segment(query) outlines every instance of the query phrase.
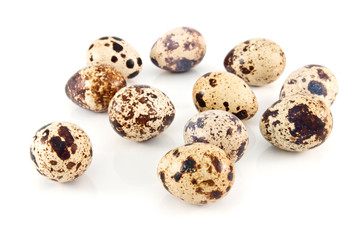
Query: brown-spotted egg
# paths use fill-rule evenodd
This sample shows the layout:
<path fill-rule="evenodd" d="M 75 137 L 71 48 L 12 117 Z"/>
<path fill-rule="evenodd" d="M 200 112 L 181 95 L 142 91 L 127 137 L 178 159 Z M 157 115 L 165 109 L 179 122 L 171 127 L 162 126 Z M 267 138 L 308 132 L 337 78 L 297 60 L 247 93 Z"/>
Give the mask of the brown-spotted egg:
<path fill-rule="evenodd" d="M 260 123 L 260 130 L 265 139 L 275 146 L 288 151 L 295 151 L 299 152 L 309 150 L 322 144 L 328 137 L 332 129 L 333 123 L 332 115 L 329 109 L 325 103 L 315 96 L 299 95 L 293 95 L 277 101 L 263 113 Z"/>
<path fill-rule="evenodd" d="M 193 90 L 193 101 L 198 111 L 215 110 L 223 110 L 232 113 L 240 119 L 245 120 L 249 119 L 254 116 L 258 109 L 258 105 L 257 100 L 253 92 L 247 84 L 239 77 L 234 74 L 226 72 L 209 72 L 198 79 L 194 85 Z"/>
<path fill-rule="evenodd" d="M 52 180 L 59 182 L 66 182 L 71 181 L 82 175 L 90 165 L 92 157 L 92 146 L 89 138 L 85 132 L 79 127 L 71 123 L 65 122 L 54 122 L 44 126 L 38 130 L 33 138 L 33 141 L 30 148 L 30 156 L 38 172 L 42 175 Z"/>
<path fill-rule="evenodd" d="M 121 136 L 127 139 L 138 142 L 144 141 L 152 138 L 158 135 L 171 125 L 175 115 L 175 109 L 173 104 L 169 98 L 162 92 L 156 88 L 145 85 L 132 85 L 121 89 L 115 94 L 110 103 L 108 111 L 110 123 L 115 131 Z"/>
<path fill-rule="evenodd" d="M 333 73 L 327 68 L 323 66 L 319 65 L 307 65 L 300 68 L 291 73 L 285 81 L 282 87 L 280 94 L 280 99 L 282 99 L 292 95 L 301 94 L 317 96 L 322 100 L 329 106 L 334 102 L 338 92 L 338 83 Z"/>
<path fill-rule="evenodd" d="M 87 54 L 87 65 L 96 65 L 100 64 L 111 65 L 128 79 L 134 78 L 138 75 L 142 68 L 142 61 L 138 53 L 133 46 L 132 47 L 129 43 L 122 39 L 114 36 L 106 36 L 96 40 L 92 43 L 88 49 Z"/>
<path fill-rule="evenodd" d="M 240 119 L 228 112 L 220 110 L 209 110 L 197 114 L 190 119 L 186 124 L 184 128 L 184 139 L 186 144 L 197 142 L 209 143 L 219 147 L 225 151 L 233 162 L 238 161 L 243 155 L 248 145 L 248 136 L 246 128 Z"/>
<path fill-rule="evenodd" d="M 233 48 L 227 55 L 224 60 L 224 65 L 227 71 L 235 74 L 241 77 L 247 84 L 255 86 L 262 86 L 270 83 L 278 79 L 283 72 L 286 64 L 286 59 L 284 53 L 278 44 L 270 40 L 262 38 L 254 38 L 241 43 Z"/>
<path fill-rule="evenodd" d="M 157 172 L 160 179 L 165 189 L 169 191 L 173 195 L 189 203 L 194 204 L 201 205 L 217 201 L 222 198 L 228 193 L 232 186 L 234 181 L 234 168 L 233 163 L 222 149 L 213 145 L 204 143 L 195 143 L 187 145 L 181 146 L 170 151 L 159 161 Z"/>
<path fill-rule="evenodd" d="M 150 53 L 150 57 L 152 62 L 158 67 L 165 70 L 172 72 L 184 72 L 189 70 L 195 66 L 200 63 L 204 56 L 206 51 L 206 44 L 203 36 L 196 30 L 192 28 L 188 27 L 180 27 L 171 30 L 158 39 L 153 46 Z"/>
<path fill-rule="evenodd" d="M 113 67 L 109 65 L 94 65 L 92 66 L 88 66 L 80 70 L 73 75 L 68 81 L 65 87 L 65 91 L 69 99 L 70 99 L 76 104 L 86 109 L 97 112 L 103 112 L 107 111 L 108 107 L 110 101 L 117 91 L 126 86 L 126 80 L 120 72 L 119 72 Z"/>

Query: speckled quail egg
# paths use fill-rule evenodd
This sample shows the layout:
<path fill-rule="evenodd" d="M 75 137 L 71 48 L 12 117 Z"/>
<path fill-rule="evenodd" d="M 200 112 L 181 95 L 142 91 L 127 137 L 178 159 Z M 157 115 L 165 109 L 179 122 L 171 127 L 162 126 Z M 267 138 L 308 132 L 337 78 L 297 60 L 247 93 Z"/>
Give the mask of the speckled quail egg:
<path fill-rule="evenodd" d="M 234 179 L 234 167 L 232 162 L 224 151 L 217 147 L 211 144 L 201 143 L 194 143 L 188 145 L 182 146 L 169 151 L 161 160 L 158 165 L 158 175 L 165 189 L 175 196 L 189 203 L 194 204 L 201 205 L 217 201 L 225 196 L 232 187 Z"/>
<path fill-rule="evenodd" d="M 171 125 L 175 115 L 175 109 L 173 104 L 169 98 L 164 93 L 157 89 L 146 85 L 132 85 L 132 86 L 121 88 L 115 95 L 111 101 L 109 107 L 109 119 L 113 128 L 118 134 L 127 139 L 139 142 L 150 139 L 158 135 Z"/>
<path fill-rule="evenodd" d="M 226 72 L 210 72 L 205 74 L 197 80 L 193 88 L 193 100 L 198 111 L 215 110 L 224 110 L 232 113 L 242 120 L 247 120 L 254 116 L 258 109 L 258 105 L 257 100 L 253 92 L 247 84 L 239 77 L 234 74 Z"/>
<path fill-rule="evenodd" d="M 83 108 L 97 112 L 103 112 L 107 111 L 110 100 L 114 96 L 117 91 L 126 86 L 126 81 L 122 74 L 113 67 L 109 65 L 94 65 L 92 66 L 88 66 L 80 70 L 73 75 L 68 81 L 65 87 L 65 91 L 68 97 L 76 104 Z"/>
<path fill-rule="evenodd" d="M 248 145 L 248 136 L 246 128 L 240 119 L 228 112 L 220 110 L 209 110 L 197 114 L 190 119 L 186 124 L 184 128 L 184 139 L 186 144 L 198 142 L 210 143 L 224 150 L 233 162 L 238 161 L 243 155 Z"/>
<path fill-rule="evenodd" d="M 278 44 L 270 40 L 262 38 L 256 38 L 245 41 L 234 47 L 227 55 L 224 60 L 224 65 L 227 71 L 235 74 L 239 76 L 243 79 L 250 85 L 257 86 L 262 86 L 270 83 L 276 80 L 283 73 L 286 63 L 286 59 L 284 53 Z"/>
<path fill-rule="evenodd" d="M 52 180 L 59 182 L 66 182 L 71 181 L 82 175 L 90 165 L 92 157 L 92 146 L 89 138 L 85 132 L 79 127 L 71 123 L 65 122 L 54 122 L 44 126 L 38 130 L 33 138 L 33 141 L 30 148 L 30 156 L 38 172 L 42 175 Z"/>
<path fill-rule="evenodd" d="M 325 103 L 318 98 L 313 96 L 299 95 L 295 95 L 279 100 L 266 110 L 262 116 L 260 123 L 260 130 L 265 139 L 275 146 L 288 151 L 305 151 L 316 147 L 323 143 L 328 137 L 332 129 L 333 121 L 331 112 Z"/>
<path fill-rule="evenodd" d="M 327 68 L 323 66 L 317 65 L 307 65 L 303 67 L 298 69 L 291 73 L 285 81 L 282 87 L 280 94 L 280 99 L 282 99 L 292 95 L 300 94 L 311 95 L 319 97 L 329 106 L 331 106 L 335 99 L 337 95 L 338 91 L 338 83 L 333 73 Z"/>
<path fill-rule="evenodd" d="M 200 63 L 204 56 L 206 51 L 206 46 L 204 38 L 198 31 L 192 28 L 188 27 L 180 27 L 171 30 L 158 39 L 153 46 L 150 53 L 150 57 L 152 62 L 158 67 L 165 70 L 173 72 L 184 72 L 189 70 L 195 66 Z"/>
<path fill-rule="evenodd" d="M 106 36 L 96 40 L 92 43 L 88 49 L 87 54 L 87 65 L 93 65 L 104 64 L 113 66 L 117 70 L 121 73 L 128 79 L 134 78 L 138 75 L 142 68 L 142 61 L 138 53 L 133 46 L 124 40 L 120 38 L 112 36 Z"/>

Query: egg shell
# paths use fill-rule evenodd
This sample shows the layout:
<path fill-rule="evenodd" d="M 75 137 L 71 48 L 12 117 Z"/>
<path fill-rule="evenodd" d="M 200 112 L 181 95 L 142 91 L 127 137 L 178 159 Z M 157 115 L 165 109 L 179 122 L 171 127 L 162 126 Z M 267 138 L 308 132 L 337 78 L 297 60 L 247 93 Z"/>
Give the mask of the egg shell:
<path fill-rule="evenodd" d="M 73 75 L 68 81 L 65 87 L 66 96 L 76 104 L 86 109 L 97 112 L 103 112 L 107 111 L 108 107 L 110 101 L 117 91 L 126 86 L 126 80 L 123 75 L 119 72 L 113 67 L 109 65 L 96 65 L 92 66 L 88 66 L 80 70 Z"/>
<path fill-rule="evenodd" d="M 133 46 L 132 46 L 126 41 L 120 38 L 112 36 L 105 36 L 94 41 L 89 47 L 87 53 L 87 65 L 93 65 L 104 64 L 113 66 L 117 70 L 124 75 L 125 78 L 130 79 L 136 77 L 142 69 L 142 60 L 140 56 Z"/>
<path fill-rule="evenodd" d="M 286 97 L 298 94 L 318 96 L 322 100 L 329 106 L 331 106 L 335 100 L 338 93 L 338 84 L 337 80 L 332 72 L 327 68 L 323 66 L 319 65 L 307 65 L 300 68 L 291 73 L 285 81 L 281 89 L 280 95 L 280 99 L 286 98 Z"/>
<path fill-rule="evenodd" d="M 244 154 L 248 145 L 248 136 L 246 128 L 240 119 L 228 112 L 220 110 L 209 110 L 197 114 L 190 119 L 186 124 L 184 128 L 184 140 L 186 144 L 198 142 L 209 143 L 214 145 L 224 150 L 233 162 L 238 161 Z"/>
<path fill-rule="evenodd" d="M 214 145 L 203 143 L 194 143 L 187 145 L 178 147 L 168 152 L 161 160 L 158 165 L 158 175 L 165 189 L 175 196 L 191 204 L 201 205 L 214 202 L 224 197 L 229 191 L 233 184 L 235 176 L 233 164 L 224 151 Z"/>
<path fill-rule="evenodd" d="M 153 46 L 150 53 L 150 57 L 152 62 L 158 67 L 165 70 L 172 72 L 184 72 L 188 71 L 195 66 L 200 63 L 204 56 L 206 51 L 206 45 L 204 37 L 196 30 L 192 28 L 188 27 L 180 27 L 171 30 L 158 39 Z"/>
<path fill-rule="evenodd" d="M 258 109 L 258 102 L 253 92 L 247 84 L 239 77 L 234 74 L 226 72 L 209 72 L 198 79 L 194 85 L 193 90 L 193 101 L 198 111 L 215 110 L 223 110 L 232 113 L 240 119 L 245 120 L 249 119 L 255 115 Z"/>
<path fill-rule="evenodd" d="M 54 181 L 61 182 L 66 182 L 71 181 L 82 175 L 90 165 L 92 157 L 92 145 L 88 136 L 81 128 L 71 123 L 65 122 L 54 122 L 40 128 L 36 133 L 30 147 L 30 156 L 38 172 L 42 175 Z"/>
<path fill-rule="evenodd" d="M 157 89 L 146 85 L 133 85 L 128 87 L 123 88 L 117 92 L 111 101 L 109 107 L 109 119 L 113 128 L 118 134 L 127 139 L 138 142 L 144 141 L 152 138 L 158 135 L 171 125 L 175 115 L 175 109 L 173 104 L 169 98 L 164 93 Z"/>
<path fill-rule="evenodd" d="M 318 98 L 313 96 L 298 95 L 294 95 L 277 101 L 264 112 L 260 121 L 260 130 L 265 139 L 275 146 L 288 151 L 295 151 L 299 152 L 308 150 L 316 147 L 322 144 L 329 136 L 331 132 L 333 124 L 332 114 L 326 104 Z"/>
<path fill-rule="evenodd" d="M 280 77 L 284 70 L 286 63 L 286 58 L 284 53 L 278 44 L 270 40 L 262 38 L 254 38 L 241 43 L 233 48 L 227 55 L 224 60 L 224 65 L 227 71 L 235 74 L 245 80 L 249 85 L 258 86 L 262 86 L 273 82 Z"/>

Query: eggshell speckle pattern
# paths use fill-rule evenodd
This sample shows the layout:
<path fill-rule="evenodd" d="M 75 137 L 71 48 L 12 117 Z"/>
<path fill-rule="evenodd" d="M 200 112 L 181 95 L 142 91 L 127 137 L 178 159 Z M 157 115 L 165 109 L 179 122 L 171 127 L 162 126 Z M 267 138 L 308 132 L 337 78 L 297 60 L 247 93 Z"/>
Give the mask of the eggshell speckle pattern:
<path fill-rule="evenodd" d="M 275 146 L 288 151 L 297 151 L 299 152 L 308 150 L 318 146 L 324 142 L 328 137 L 332 129 L 333 123 L 331 112 L 324 102 L 318 98 L 313 96 L 297 95 L 293 95 L 276 102 L 264 112 L 260 122 L 260 130 L 265 139 Z"/>
<path fill-rule="evenodd" d="M 36 132 L 30 149 L 30 156 L 38 172 L 42 175 L 54 181 L 61 182 L 66 182 L 71 181 L 80 176 L 85 172 L 91 163 L 92 155 L 92 146 L 89 138 L 83 130 L 74 124 L 66 122 L 55 122 L 44 126 Z"/>
<path fill-rule="evenodd" d="M 173 121 L 175 114 L 175 108 L 171 101 L 164 93 L 157 89 L 146 85 L 133 85 L 121 89 L 112 99 L 109 106 L 109 119 L 113 128 L 118 134 L 127 139 L 139 142 L 153 138 L 165 130 Z"/>
<path fill-rule="evenodd" d="M 124 75 L 125 78 L 130 79 L 136 77 L 142 69 L 142 60 L 139 55 L 137 51 L 127 42 L 117 37 L 111 36 L 105 36 L 94 41 L 89 47 L 87 53 L 87 65 L 93 65 L 104 64 L 113 66 L 117 70 Z"/>
<path fill-rule="evenodd" d="M 107 111 L 110 100 L 114 96 L 117 91 L 126 86 L 126 80 L 121 73 L 117 71 L 114 67 L 107 65 L 95 65 L 86 67 L 80 70 L 71 77 L 66 84 L 65 91 L 69 99 L 70 99 L 76 104 L 83 108 L 97 112 L 103 112 Z"/>
<path fill-rule="evenodd" d="M 330 70 L 325 67 L 318 65 L 307 65 L 303 67 L 296 70 L 289 75 L 282 87 L 280 94 L 280 99 L 286 98 L 286 97 L 298 94 L 311 95 L 316 96 L 320 98 L 329 106 L 334 102 L 338 92 L 338 83 L 334 75 Z"/>
<path fill-rule="evenodd" d="M 172 30 L 166 33 L 156 41 L 151 50 L 150 55 L 151 61 L 159 68 L 173 72 L 184 72 L 189 70 L 195 66 L 200 63 L 204 56 L 206 51 L 206 44 L 204 39 L 202 35 L 196 30 L 192 28 L 186 27 L 181 27 Z"/>
<path fill-rule="evenodd" d="M 189 203 L 200 205 L 214 202 L 224 197 L 232 187 L 234 179 L 234 168 L 233 164 L 224 151 L 214 145 L 203 143 L 193 143 L 193 144 L 182 146 L 174 149 L 167 153 L 161 160 L 158 166 L 158 175 L 165 189 L 175 196 Z"/>
<path fill-rule="evenodd" d="M 242 120 L 247 120 L 254 116 L 258 109 L 258 105 L 257 100 L 253 92 L 247 84 L 240 78 L 234 74 L 226 72 L 209 72 L 198 79 L 193 88 L 193 100 L 198 111 L 215 110 L 223 110 L 232 113 Z"/>
<path fill-rule="evenodd" d="M 238 161 L 243 155 L 248 145 L 248 136 L 246 128 L 240 119 L 228 112 L 220 110 L 210 110 L 199 113 L 191 118 L 186 124 L 184 130 L 184 139 L 186 144 L 197 142 L 210 143 L 224 150 L 233 162 Z"/>
<path fill-rule="evenodd" d="M 270 83 L 276 80 L 283 73 L 286 63 L 286 59 L 284 53 L 278 44 L 270 40 L 262 38 L 257 38 L 248 40 L 234 47 L 227 55 L 224 60 L 224 65 L 227 71 L 235 74 L 241 77 L 247 84 L 255 86 L 262 86 Z"/>

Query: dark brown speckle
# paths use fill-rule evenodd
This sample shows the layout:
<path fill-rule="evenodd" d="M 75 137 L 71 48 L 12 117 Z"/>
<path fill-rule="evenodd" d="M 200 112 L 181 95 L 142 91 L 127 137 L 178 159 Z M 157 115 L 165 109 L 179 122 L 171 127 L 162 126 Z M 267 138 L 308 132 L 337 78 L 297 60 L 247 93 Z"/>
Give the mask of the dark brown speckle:
<path fill-rule="evenodd" d="M 314 135 L 316 136 L 316 140 L 323 142 L 326 139 L 328 132 L 325 128 L 325 123 L 318 117 L 312 113 L 309 109 L 307 105 L 303 104 L 300 104 L 295 106 L 288 110 L 288 114 L 287 119 L 288 117 L 289 122 L 294 123 L 294 129 L 290 130 L 290 134 L 296 138 L 295 144 L 304 144 L 304 140 L 308 139 Z"/>
<path fill-rule="evenodd" d="M 175 175 L 173 177 L 176 182 L 178 182 L 182 176 L 183 175 L 179 172 L 175 173 Z"/>
<path fill-rule="evenodd" d="M 197 93 L 195 97 L 197 102 L 198 103 L 200 107 L 206 107 L 206 104 L 204 100 L 203 101 L 203 97 L 205 93 L 202 91 L 201 91 Z"/>
<path fill-rule="evenodd" d="M 327 96 L 327 90 L 325 86 L 320 82 L 318 81 L 313 80 L 308 83 L 308 90 L 313 94 Z"/>
<path fill-rule="evenodd" d="M 233 114 L 236 116 L 241 120 L 245 119 L 249 116 L 248 115 L 246 110 L 242 110 L 238 112 Z"/>
<path fill-rule="evenodd" d="M 218 190 L 215 190 L 211 192 L 210 195 L 210 199 L 220 199 L 222 197 L 223 193 L 222 192 Z"/>
<path fill-rule="evenodd" d="M 210 155 L 211 161 L 213 166 L 215 167 L 216 171 L 220 173 L 222 171 L 223 167 L 222 163 L 219 160 L 216 156 Z"/>
<path fill-rule="evenodd" d="M 215 87 L 217 86 L 217 82 L 216 79 L 209 79 L 210 86 Z"/>
<path fill-rule="evenodd" d="M 136 71 L 127 76 L 127 78 L 131 79 L 132 78 L 136 77 L 139 73 L 139 71 Z"/>
<path fill-rule="evenodd" d="M 187 158 L 183 163 L 181 167 L 180 172 L 182 173 L 187 172 L 185 173 L 196 172 L 196 164 L 195 160 L 191 157 L 187 157 Z"/>

